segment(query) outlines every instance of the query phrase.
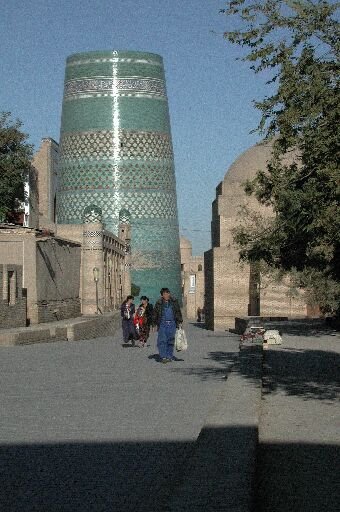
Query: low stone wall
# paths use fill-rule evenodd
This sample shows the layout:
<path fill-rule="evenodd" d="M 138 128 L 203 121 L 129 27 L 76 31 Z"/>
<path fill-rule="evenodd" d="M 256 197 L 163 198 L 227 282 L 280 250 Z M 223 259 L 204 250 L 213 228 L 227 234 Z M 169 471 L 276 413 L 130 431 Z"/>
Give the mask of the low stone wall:
<path fill-rule="evenodd" d="M 2 346 L 21 345 L 40 342 L 49 341 L 51 337 L 49 329 L 42 329 L 37 331 L 33 331 L 28 328 L 24 331 L 19 330 L 15 331 L 5 329 L 0 331 L 0 345 Z"/>
<path fill-rule="evenodd" d="M 275 329 L 281 332 L 286 332 L 299 334 L 299 333 L 311 331 L 319 329 L 323 331 L 332 330 L 332 324 L 325 318 L 309 318 L 307 317 L 301 318 L 275 317 L 255 316 L 251 316 L 247 317 L 235 317 L 235 328 L 229 330 L 237 334 L 243 334 L 248 326 L 262 326 L 266 329 Z"/>
<path fill-rule="evenodd" d="M 8 304 L 8 302 L 4 300 L 0 300 L 0 328 L 11 328 L 17 326 L 26 326 L 26 297 L 19 297 L 14 305 Z"/>
<path fill-rule="evenodd" d="M 72 299 L 53 300 L 47 301 L 41 301 L 37 303 L 37 307 L 38 313 L 39 323 L 53 322 L 55 321 L 79 317 L 81 313 L 81 306 L 79 297 Z"/>
<path fill-rule="evenodd" d="M 288 321 L 288 317 L 273 317 L 251 316 L 245 317 L 235 317 L 235 328 L 229 331 L 239 334 L 243 334 L 248 326 L 264 326 L 269 323 L 277 322 Z"/>
<path fill-rule="evenodd" d="M 72 324 L 67 327 L 67 337 L 68 341 L 74 341 L 102 337 L 113 336 L 117 329 L 120 328 L 121 320 L 120 312 L 116 312 L 113 314 L 107 314 L 89 318 L 84 320 L 81 322 Z M 58 335 L 58 329 L 56 333 Z"/>
<path fill-rule="evenodd" d="M 247 327 L 252 325 L 261 326 L 270 322 L 282 322 L 288 320 L 288 317 L 284 316 L 270 317 L 272 316 L 247 316 L 243 317 L 235 317 L 235 329 L 229 329 L 237 334 L 243 334 Z"/>
<path fill-rule="evenodd" d="M 8 346 L 47 342 L 66 341 L 77 341 L 102 337 L 112 336 L 121 325 L 121 319 L 119 310 L 114 312 L 90 317 L 81 317 L 69 320 L 44 324 L 42 326 L 38 325 L 25 328 L 9 329 L 0 329 L 0 346 Z"/>

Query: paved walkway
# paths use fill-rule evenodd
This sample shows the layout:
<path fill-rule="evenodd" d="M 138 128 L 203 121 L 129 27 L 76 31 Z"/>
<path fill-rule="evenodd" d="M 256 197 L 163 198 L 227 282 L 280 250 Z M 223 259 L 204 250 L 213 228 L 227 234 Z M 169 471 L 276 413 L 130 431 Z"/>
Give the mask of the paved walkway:
<path fill-rule="evenodd" d="M 0 512 L 195 512 L 336 512 L 339 501 L 339 359 L 339 334 L 333 337 L 324 332 L 283 333 L 283 345 L 271 347 L 262 353 L 258 346 L 238 351 L 238 336 L 223 332 L 206 331 L 194 323 L 186 326 L 190 349 L 175 362 L 164 365 L 157 361 L 154 333 L 150 339 L 150 346 L 143 349 L 122 346 L 120 331 L 114 337 L 77 342 L 42 343 L 22 346 L 0 347 L 0 402 L 1 410 L 0 433 Z M 257 490 L 255 508 L 253 500 L 254 481 Z"/>
<path fill-rule="evenodd" d="M 225 377 L 238 355 L 238 337 L 227 333 L 212 333 L 192 324 L 187 326 L 190 349 L 178 361 L 164 365 L 156 359 L 155 334 L 151 335 L 150 346 L 144 349 L 122 346 L 120 332 L 112 339 L 107 338 L 78 342 L 39 343 L 26 346 L 0 347 L 1 401 L 0 508 L 3 512 L 32 511 L 56 512 L 73 511 L 163 511 L 167 509 L 173 489 L 181 483 L 186 465 L 195 448 L 195 442 L 227 384 Z"/>
<path fill-rule="evenodd" d="M 264 386 L 261 406 L 260 437 L 258 460 L 258 493 L 257 512 L 337 512 L 340 506 L 340 410 L 339 406 L 340 376 L 340 334 L 333 336 L 316 331 L 299 335 L 284 333 L 282 346 L 275 346 L 264 352 L 263 382 Z"/>

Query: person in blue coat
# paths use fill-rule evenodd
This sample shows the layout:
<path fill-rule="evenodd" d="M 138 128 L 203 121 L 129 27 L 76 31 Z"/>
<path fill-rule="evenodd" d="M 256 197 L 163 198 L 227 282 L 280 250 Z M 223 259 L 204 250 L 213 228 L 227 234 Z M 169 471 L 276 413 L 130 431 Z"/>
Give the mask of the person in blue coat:
<path fill-rule="evenodd" d="M 165 364 L 174 360 L 174 347 L 176 330 L 183 321 L 181 310 L 178 302 L 176 298 L 171 296 L 170 290 L 167 288 L 161 288 L 160 293 L 161 297 L 157 301 L 154 307 L 153 314 L 153 322 L 157 327 L 158 332 L 157 341 L 157 345 L 161 362 Z"/>

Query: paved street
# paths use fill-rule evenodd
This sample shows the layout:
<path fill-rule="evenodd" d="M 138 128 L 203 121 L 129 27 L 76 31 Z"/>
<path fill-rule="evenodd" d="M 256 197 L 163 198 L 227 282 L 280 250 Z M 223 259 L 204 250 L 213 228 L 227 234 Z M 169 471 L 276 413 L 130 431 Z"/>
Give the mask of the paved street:
<path fill-rule="evenodd" d="M 227 333 L 209 332 L 196 325 L 187 325 L 189 351 L 178 357 L 182 360 L 164 365 L 156 360 L 155 333 L 150 338 L 150 346 L 144 349 L 122 346 L 120 331 L 114 339 L 104 338 L 89 341 L 48 343 L 0 348 L 1 400 L 1 423 L 0 427 L 1 449 L 1 483 L 0 508 L 3 512 L 38 511 L 164 511 L 172 490 L 180 481 L 183 470 L 204 422 L 214 409 L 216 400 L 226 385 L 225 375 L 237 356 L 238 348 L 238 337 Z"/>
<path fill-rule="evenodd" d="M 282 346 L 273 347 L 264 353 L 263 378 L 263 389 L 259 435 L 260 443 L 258 453 L 258 493 L 257 512 L 335 512 L 339 510 L 340 496 L 339 470 L 340 460 L 340 410 L 339 406 L 340 386 L 340 351 L 339 334 L 332 336 L 326 333 L 314 332 L 307 334 L 284 333 Z"/>
<path fill-rule="evenodd" d="M 0 347 L 1 396 L 0 451 L 0 512 L 113 512 L 214 512 L 218 510 L 229 512 L 248 512 L 253 509 L 253 486 L 256 467 L 256 512 L 337 512 L 339 500 L 339 483 L 337 468 L 339 464 L 339 337 L 323 332 L 295 333 L 283 332 L 283 345 L 271 347 L 262 354 L 258 346 L 238 351 L 238 336 L 225 332 L 210 332 L 193 323 L 186 326 L 189 342 L 189 351 L 179 355 L 179 361 L 164 365 L 158 362 L 154 333 L 150 339 L 150 345 L 144 349 L 122 346 L 120 331 L 115 337 L 77 342 L 40 343 L 23 346 Z"/>

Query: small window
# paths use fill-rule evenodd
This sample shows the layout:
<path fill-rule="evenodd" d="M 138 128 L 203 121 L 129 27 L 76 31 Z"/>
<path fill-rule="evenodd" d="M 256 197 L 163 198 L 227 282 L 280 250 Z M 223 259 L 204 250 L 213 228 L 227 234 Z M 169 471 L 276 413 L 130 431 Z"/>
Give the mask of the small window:
<path fill-rule="evenodd" d="M 195 274 L 191 274 L 189 278 L 190 279 L 189 284 L 189 293 L 195 293 L 196 287 L 196 276 Z"/>
<path fill-rule="evenodd" d="M 200 263 L 198 266 L 198 271 L 202 271 L 202 266 Z"/>

